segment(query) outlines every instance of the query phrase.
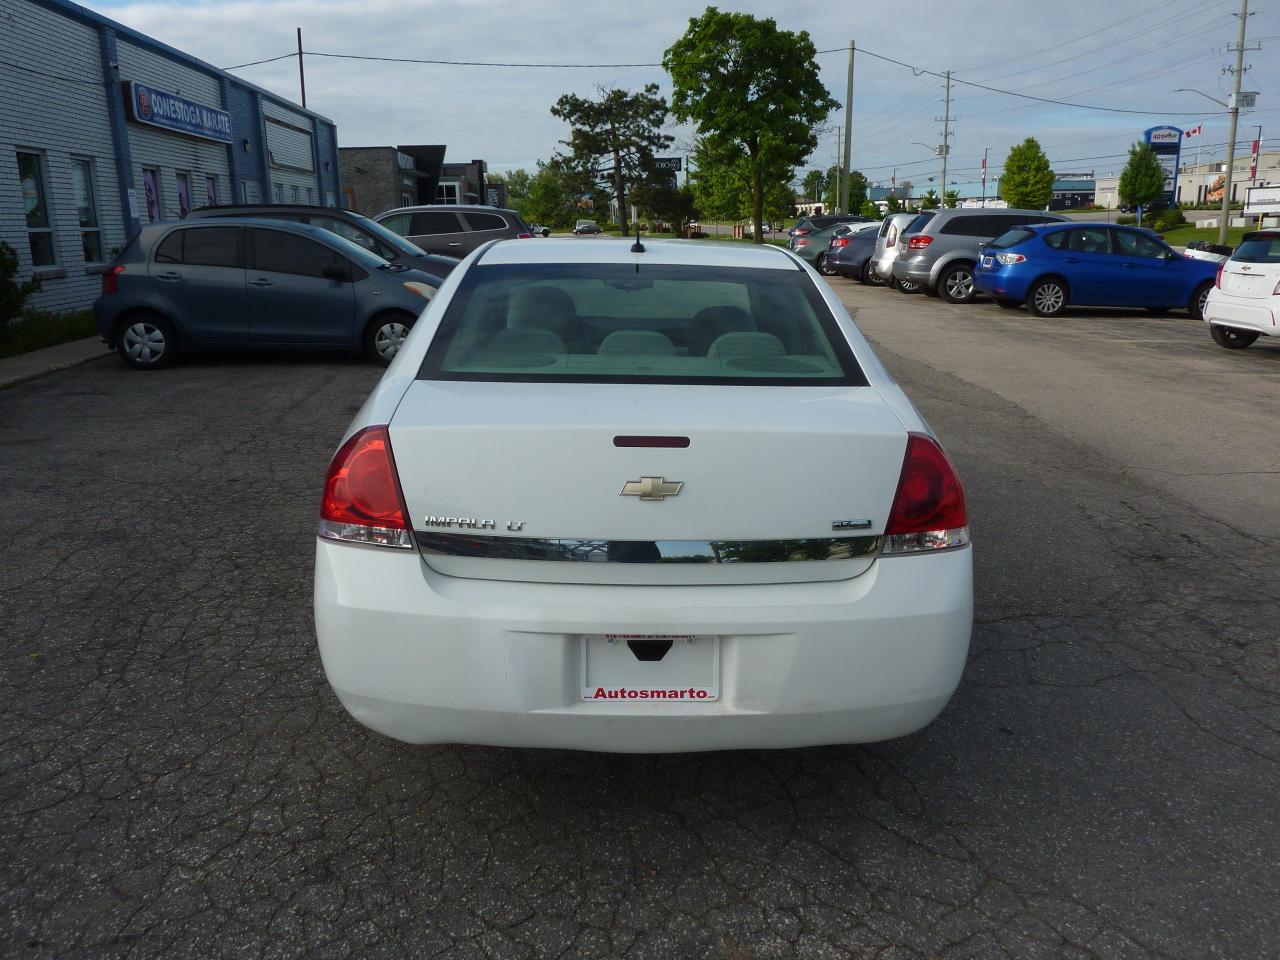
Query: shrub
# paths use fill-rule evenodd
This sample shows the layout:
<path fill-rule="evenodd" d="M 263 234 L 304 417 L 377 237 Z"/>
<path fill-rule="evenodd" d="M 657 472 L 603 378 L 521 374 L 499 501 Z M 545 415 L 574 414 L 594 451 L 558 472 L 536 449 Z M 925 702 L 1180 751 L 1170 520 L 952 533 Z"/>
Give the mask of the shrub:
<path fill-rule="evenodd" d="M 17 252 L 5 242 L 0 241 L 0 324 L 8 324 L 17 319 L 23 312 L 27 299 L 40 288 L 39 280 L 35 279 L 19 283 L 16 279 L 18 268 Z"/>
<path fill-rule="evenodd" d="M 1116 217 L 1115 222 L 1119 225 L 1132 225 L 1136 224 L 1136 215 L 1123 214 Z"/>

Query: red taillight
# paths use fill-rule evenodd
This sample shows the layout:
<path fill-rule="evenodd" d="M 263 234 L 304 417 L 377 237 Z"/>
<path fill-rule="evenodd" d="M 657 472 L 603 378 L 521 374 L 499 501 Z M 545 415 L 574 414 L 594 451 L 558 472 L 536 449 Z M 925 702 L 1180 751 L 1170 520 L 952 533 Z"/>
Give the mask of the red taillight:
<path fill-rule="evenodd" d="M 117 277 L 125 271 L 124 265 L 113 265 L 102 274 L 102 283 L 101 294 L 114 294 L 118 292 L 118 284 Z"/>
<path fill-rule="evenodd" d="M 832 238 L 830 246 L 833 249 L 846 247 L 849 240 L 845 237 Z"/>
<path fill-rule="evenodd" d="M 397 475 L 387 426 L 369 426 L 354 434 L 334 456 L 327 473 L 321 510 L 320 536 L 329 539 L 398 547 L 412 547 L 412 540 L 406 519 L 407 514 Z"/>
<path fill-rule="evenodd" d="M 949 459 L 933 439 L 923 434 L 911 433 L 908 437 L 907 450 L 893 504 L 885 530 L 885 553 L 892 554 L 934 550 L 966 545 L 969 541 L 967 512 L 962 485 Z"/>
<path fill-rule="evenodd" d="M 1225 261 L 1218 269 L 1215 279 L 1215 286 L 1220 289 L 1222 288 L 1222 278 L 1225 267 Z"/>
<path fill-rule="evenodd" d="M 519 239 L 532 238 L 532 234 L 527 232 L 516 233 L 516 238 Z"/>
<path fill-rule="evenodd" d="M 933 237 L 926 235 L 914 235 L 909 238 L 907 246 L 910 249 L 916 250 L 925 248 L 932 243 Z"/>
<path fill-rule="evenodd" d="M 793 235 L 798 236 L 802 236 L 806 235 L 811 232 L 809 228 L 796 228 Z"/>

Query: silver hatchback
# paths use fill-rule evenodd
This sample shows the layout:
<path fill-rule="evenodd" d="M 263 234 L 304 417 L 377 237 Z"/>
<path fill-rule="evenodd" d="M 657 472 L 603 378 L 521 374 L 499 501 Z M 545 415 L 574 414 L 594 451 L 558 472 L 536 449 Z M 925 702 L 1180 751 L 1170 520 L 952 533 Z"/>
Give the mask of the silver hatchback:
<path fill-rule="evenodd" d="M 458 257 L 464 257 L 490 240 L 532 238 L 533 231 L 514 210 L 478 205 L 437 205 L 395 208 L 381 213 L 372 219 L 430 253 Z"/>

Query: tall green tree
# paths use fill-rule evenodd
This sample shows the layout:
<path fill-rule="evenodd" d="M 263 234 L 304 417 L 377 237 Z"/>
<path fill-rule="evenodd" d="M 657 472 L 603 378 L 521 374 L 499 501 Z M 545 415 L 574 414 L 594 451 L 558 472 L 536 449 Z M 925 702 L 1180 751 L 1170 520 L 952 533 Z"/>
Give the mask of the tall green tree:
<path fill-rule="evenodd" d="M 1052 200 L 1054 175 L 1048 159 L 1036 138 L 1029 137 L 1020 144 L 1011 149 L 1005 161 L 1003 172 L 999 182 L 1000 197 L 1012 207 L 1027 209 L 1046 209 Z"/>
<path fill-rule="evenodd" d="M 1164 194 L 1166 175 L 1155 154 L 1147 144 L 1140 143 L 1131 145 L 1126 165 L 1120 176 L 1117 191 L 1122 201 L 1137 207 L 1139 224 L 1141 222 L 1143 208 L 1148 206 Z"/>
<path fill-rule="evenodd" d="M 822 198 L 826 190 L 826 175 L 822 170 L 814 169 L 808 171 L 803 178 L 802 185 L 803 194 L 807 200 L 817 201 Z"/>
<path fill-rule="evenodd" d="M 723 12 L 709 6 L 700 18 L 692 18 L 684 35 L 664 53 L 663 63 L 673 81 L 672 113 L 678 121 L 696 123 L 699 135 L 724 147 L 737 144 L 745 153 L 751 184 L 754 241 L 763 242 L 762 227 L 766 193 L 770 183 L 791 183 L 794 170 L 818 145 L 814 129 L 838 104 L 828 94 L 812 65 L 817 51 L 807 32 L 780 31 L 775 21 L 745 14 Z"/>
<path fill-rule="evenodd" d="M 903 212 L 902 204 L 896 195 L 891 193 L 886 197 L 886 216 L 898 213 Z"/>
<path fill-rule="evenodd" d="M 561 96 L 551 108 L 551 114 L 570 124 L 570 138 L 562 142 L 569 148 L 575 166 L 582 172 L 593 171 L 608 176 L 619 211 L 619 226 L 625 235 L 627 231 L 627 193 L 631 186 L 642 181 L 651 167 L 654 153 L 670 145 L 673 138 L 660 132 L 668 114 L 668 107 L 656 84 L 648 84 L 641 91 L 633 93 L 622 89 L 599 87 L 595 100 L 569 93 Z"/>
<path fill-rule="evenodd" d="M 943 199 L 945 207 L 950 208 L 957 208 L 959 201 L 959 195 L 957 190 L 948 190 L 943 194 Z"/>
<path fill-rule="evenodd" d="M 867 198 L 868 180 L 860 171 L 853 170 L 849 171 L 849 191 L 848 212 L 856 212 L 860 210 Z"/>
<path fill-rule="evenodd" d="M 581 194 L 575 174 L 560 161 L 553 158 L 550 162 L 539 161 L 537 171 L 531 178 L 528 192 L 522 206 L 517 208 L 522 216 L 545 225 L 560 227 L 568 225 L 574 217 Z"/>
<path fill-rule="evenodd" d="M 932 210 L 939 208 L 939 199 L 935 190 L 931 188 L 921 197 L 920 209 L 925 210 Z"/>
<path fill-rule="evenodd" d="M 751 203 L 751 177 L 745 161 L 745 151 L 735 144 L 718 142 L 707 138 L 698 138 L 692 151 L 690 181 L 696 204 L 703 217 L 715 220 L 742 220 L 747 216 Z"/>

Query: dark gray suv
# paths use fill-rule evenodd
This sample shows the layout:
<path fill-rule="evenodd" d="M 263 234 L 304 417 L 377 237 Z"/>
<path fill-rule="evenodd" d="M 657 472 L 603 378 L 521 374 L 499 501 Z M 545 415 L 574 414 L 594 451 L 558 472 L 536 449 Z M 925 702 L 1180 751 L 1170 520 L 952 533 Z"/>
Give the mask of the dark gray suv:
<path fill-rule="evenodd" d="M 514 210 L 478 205 L 429 205 L 397 208 L 378 214 L 374 220 L 430 253 L 463 257 L 490 240 L 499 239 L 532 238 L 532 230 Z"/>
<path fill-rule="evenodd" d="M 234 204 L 203 207 L 189 213 L 185 219 L 199 219 L 215 217 L 252 217 L 310 224 L 330 231 L 365 248 L 384 260 L 445 278 L 459 262 L 460 258 L 428 253 L 370 218 L 349 210 L 312 205 L 290 204 Z"/>
<path fill-rule="evenodd" d="M 916 284 L 925 294 L 938 295 L 952 303 L 968 303 L 975 297 L 973 271 L 978 259 L 980 246 L 1018 225 L 1066 221 L 1067 218 L 1041 211 L 1006 208 L 952 208 L 933 211 L 922 211 L 906 229 L 898 242 L 898 254 L 892 265 L 893 278 L 901 283 Z"/>

